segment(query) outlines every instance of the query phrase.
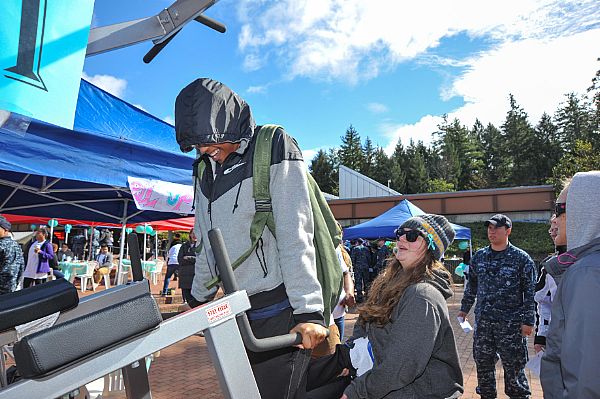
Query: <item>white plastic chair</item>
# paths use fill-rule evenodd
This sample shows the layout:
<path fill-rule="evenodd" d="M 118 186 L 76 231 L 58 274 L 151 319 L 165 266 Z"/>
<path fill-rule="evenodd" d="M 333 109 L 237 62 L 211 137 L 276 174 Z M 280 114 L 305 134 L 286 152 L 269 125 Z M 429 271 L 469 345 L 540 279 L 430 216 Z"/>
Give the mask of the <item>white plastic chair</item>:
<path fill-rule="evenodd" d="M 73 278 L 79 278 L 80 282 L 81 292 L 86 292 L 88 279 L 91 281 L 94 293 L 96 289 L 96 285 L 93 279 L 93 275 L 95 268 L 99 263 L 95 261 L 88 261 L 84 270 L 84 273 L 76 273 Z"/>
<path fill-rule="evenodd" d="M 151 280 L 153 285 L 157 285 L 158 283 L 158 276 L 162 275 L 162 270 L 164 265 L 164 261 L 160 260 L 156 260 L 156 266 L 152 267 L 147 270 L 147 273 L 151 275 L 149 280 Z"/>

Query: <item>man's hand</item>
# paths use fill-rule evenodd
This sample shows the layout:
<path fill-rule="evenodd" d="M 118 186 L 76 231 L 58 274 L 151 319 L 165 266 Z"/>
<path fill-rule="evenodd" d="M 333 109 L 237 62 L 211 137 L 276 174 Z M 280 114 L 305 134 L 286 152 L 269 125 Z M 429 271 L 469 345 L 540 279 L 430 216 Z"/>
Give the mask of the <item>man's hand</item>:
<path fill-rule="evenodd" d="M 533 330 L 533 326 L 525 325 L 521 325 L 521 332 L 523 336 L 529 336 L 532 334 Z"/>
<path fill-rule="evenodd" d="M 467 313 L 463 312 L 464 311 L 459 311 L 457 315 L 457 317 L 459 317 L 466 321 L 467 319 Z"/>
<path fill-rule="evenodd" d="M 302 344 L 298 345 L 299 348 L 304 349 L 313 349 L 326 338 L 328 330 L 324 327 L 318 324 L 314 323 L 300 323 L 290 330 L 290 333 L 300 333 L 303 339 Z"/>
<path fill-rule="evenodd" d="M 543 345 L 538 344 L 534 344 L 534 349 L 536 353 L 539 353 L 541 351 L 545 351 L 545 346 Z"/>
<path fill-rule="evenodd" d="M 343 300 L 342 304 L 348 306 L 348 307 L 352 307 L 355 306 L 356 302 L 355 300 L 355 296 L 353 292 L 348 292 Z"/>
<path fill-rule="evenodd" d="M 40 247 L 36 246 L 34 249 L 34 251 L 36 254 L 40 252 Z"/>

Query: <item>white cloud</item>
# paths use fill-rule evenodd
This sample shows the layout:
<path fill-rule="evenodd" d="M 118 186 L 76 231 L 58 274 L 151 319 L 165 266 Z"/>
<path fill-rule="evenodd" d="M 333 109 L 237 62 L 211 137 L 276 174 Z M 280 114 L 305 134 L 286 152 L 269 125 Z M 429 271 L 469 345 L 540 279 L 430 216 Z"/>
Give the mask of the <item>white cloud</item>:
<path fill-rule="evenodd" d="M 564 99 L 565 94 L 573 91 L 583 93 L 589 85 L 598 67 L 597 57 L 600 40 L 600 28 L 568 36 L 548 39 L 528 39 L 515 42 L 507 42 L 495 49 L 478 55 L 469 60 L 470 65 L 465 72 L 455 79 L 448 91 L 442 94 L 447 98 L 454 96 L 462 97 L 466 103 L 452 114 L 465 123 L 471 124 L 477 116 L 484 121 L 499 124 L 503 121 L 508 109 L 508 96 L 510 92 L 529 115 L 532 123 L 536 124 L 543 112 L 553 113 Z"/>
<path fill-rule="evenodd" d="M 304 160 L 307 165 L 310 165 L 310 163 L 315 156 L 315 155 L 323 148 L 320 147 L 316 148 L 303 150 L 301 149 L 303 157 Z"/>
<path fill-rule="evenodd" d="M 367 104 L 367 109 L 371 112 L 375 114 L 385 113 L 389 110 L 387 106 L 381 103 L 374 102 L 370 102 L 372 103 Z"/>
<path fill-rule="evenodd" d="M 174 117 L 170 115 L 168 115 L 164 117 L 163 120 L 164 121 L 172 125 L 176 124 L 175 123 Z"/>
<path fill-rule="evenodd" d="M 421 140 L 427 145 L 431 144 L 432 137 L 431 133 L 437 131 L 437 125 L 443 121 L 441 116 L 425 115 L 419 121 L 413 124 L 394 124 L 386 123 L 381 125 L 380 129 L 389 140 L 389 143 L 384 147 L 384 151 L 389 155 L 393 153 L 395 146 L 399 139 L 400 139 L 405 147 L 409 145 L 411 139 L 416 143 Z"/>
<path fill-rule="evenodd" d="M 122 98 L 124 94 L 127 87 L 127 80 L 119 78 L 110 75 L 98 74 L 91 76 L 83 72 L 82 75 L 83 78 L 91 83 L 112 94 L 117 97 Z"/>
<path fill-rule="evenodd" d="M 253 71 L 264 65 L 274 56 L 289 77 L 304 76 L 320 79 L 338 79 L 352 83 L 371 78 L 403 61 L 425 54 L 428 50 L 437 47 L 442 38 L 465 32 L 473 37 L 487 36 L 499 41 L 554 37 L 573 34 L 599 25 L 600 5 L 596 0 L 508 0 L 501 2 L 490 2 L 474 0 L 404 2 L 395 0 L 283 0 L 275 2 L 242 0 L 238 17 L 244 24 L 238 39 L 239 48 L 246 55 L 245 66 Z"/>
<path fill-rule="evenodd" d="M 463 98 L 466 104 L 448 113 L 450 119 L 457 118 L 469 128 L 478 117 L 483 124 L 492 123 L 499 127 L 503 122 L 509 107 L 508 97 L 511 92 L 520 106 L 528 113 L 531 122 L 534 126 L 544 112 L 552 114 L 564 99 L 564 95 L 570 92 L 583 93 L 590 84 L 592 78 L 598 68 L 596 43 L 600 43 L 600 29 L 549 39 L 529 39 L 513 42 L 506 42 L 496 49 L 479 54 L 466 61 L 467 69 L 453 81 L 449 87 L 440 94 L 445 100 L 457 96 Z M 390 155 L 399 137 L 406 146 L 411 138 L 415 141 L 422 140 L 427 144 L 431 142 L 431 133 L 437 131 L 437 126 L 442 120 L 441 116 L 426 115 L 414 124 L 403 125 L 383 124 L 379 128 L 390 141 L 385 150 Z"/>
<path fill-rule="evenodd" d="M 246 90 L 247 93 L 250 94 L 264 94 L 266 91 L 268 87 L 268 85 L 259 85 L 257 86 L 249 86 Z"/>

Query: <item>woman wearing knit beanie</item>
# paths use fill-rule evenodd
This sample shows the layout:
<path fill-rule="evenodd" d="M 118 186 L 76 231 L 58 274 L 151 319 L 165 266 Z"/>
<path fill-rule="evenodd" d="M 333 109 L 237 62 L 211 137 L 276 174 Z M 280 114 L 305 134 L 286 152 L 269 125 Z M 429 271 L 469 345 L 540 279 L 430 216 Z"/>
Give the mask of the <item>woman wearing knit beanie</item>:
<path fill-rule="evenodd" d="M 398 399 L 403 398 L 458 398 L 463 392 L 463 378 L 453 332 L 449 318 L 446 299 L 452 295 L 450 274 L 440 262 L 443 253 L 453 241 L 455 233 L 447 219 L 442 216 L 426 214 L 410 218 L 396 230 L 397 246 L 396 254 L 372 284 L 365 303 L 359 307 L 359 317 L 354 327 L 353 335 L 345 345 L 339 346 L 334 358 L 340 365 L 351 360 L 350 370 L 358 375 L 345 389 L 341 399 L 374 398 Z M 309 372 L 309 387 L 314 382 L 313 375 L 325 378 L 324 368 L 317 362 Z M 365 357 L 353 353 L 368 347 L 372 363 L 354 361 Z M 314 394 L 309 398 L 328 397 Z M 362 364 L 368 364 L 365 369 L 361 371 Z"/>
<path fill-rule="evenodd" d="M 373 397 L 400 398 L 454 398 L 463 393 L 463 379 L 453 332 L 450 322 L 446 301 L 451 295 L 451 277 L 440 261 L 445 251 L 454 239 L 455 233 L 447 219 L 439 215 L 425 214 L 408 219 L 396 230 L 397 250 L 394 258 L 390 260 L 386 268 L 373 283 L 365 304 L 359 308 L 359 318 L 354 329 L 353 339 L 368 337 L 374 357 L 373 368 L 357 378 L 345 389 L 345 399 Z"/>

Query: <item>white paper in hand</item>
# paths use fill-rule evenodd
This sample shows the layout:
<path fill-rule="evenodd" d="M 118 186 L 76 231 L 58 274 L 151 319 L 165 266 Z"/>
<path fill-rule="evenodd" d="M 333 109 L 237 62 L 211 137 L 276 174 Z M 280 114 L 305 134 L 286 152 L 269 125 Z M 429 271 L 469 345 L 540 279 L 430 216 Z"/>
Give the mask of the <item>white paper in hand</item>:
<path fill-rule="evenodd" d="M 473 329 L 470 323 L 462 317 L 457 317 L 457 319 L 461 327 L 465 333 L 468 333 L 472 331 Z"/>
<path fill-rule="evenodd" d="M 370 341 L 366 337 L 362 337 L 354 340 L 353 342 L 354 346 L 350 350 L 350 354 L 351 362 L 353 366 L 357 371 L 357 376 L 360 376 L 372 368 L 374 359 L 371 347 Z"/>
<path fill-rule="evenodd" d="M 539 377 L 540 376 L 541 362 L 542 357 L 545 351 L 541 351 L 536 354 L 536 356 L 532 358 L 526 363 L 526 367 L 530 369 L 532 374 L 533 374 Z"/>

